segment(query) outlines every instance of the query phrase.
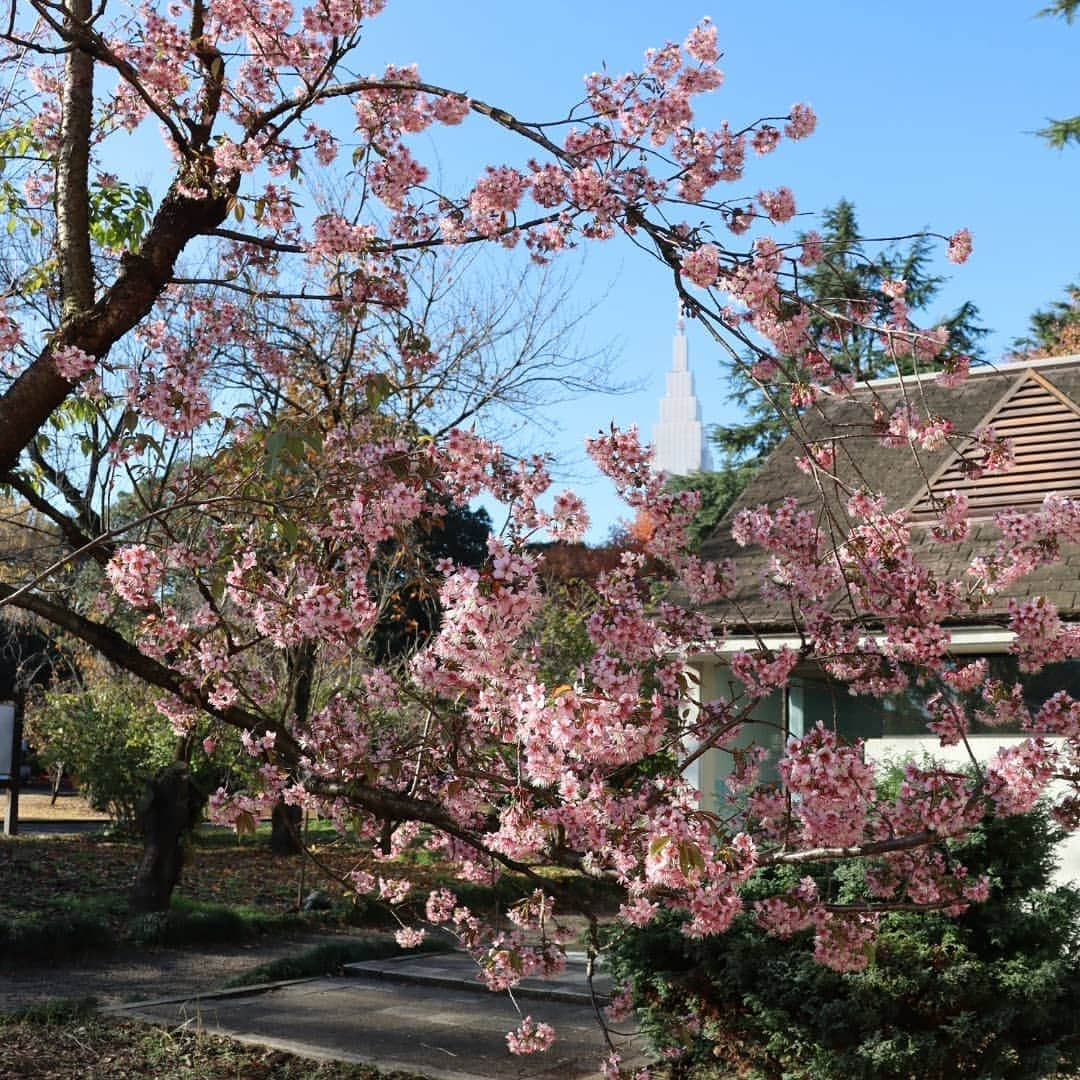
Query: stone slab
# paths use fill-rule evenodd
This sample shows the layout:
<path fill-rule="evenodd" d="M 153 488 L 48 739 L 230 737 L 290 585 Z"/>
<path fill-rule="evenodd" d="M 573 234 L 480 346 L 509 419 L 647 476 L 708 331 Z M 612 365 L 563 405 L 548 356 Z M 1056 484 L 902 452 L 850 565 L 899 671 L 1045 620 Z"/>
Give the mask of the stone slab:
<path fill-rule="evenodd" d="M 491 993 L 481 980 L 476 962 L 466 952 L 455 952 L 407 955 L 386 959 L 350 963 L 344 966 L 347 976 L 376 978 L 487 994 Z M 515 997 L 591 1006 L 593 998 L 588 986 L 585 958 L 578 954 L 569 954 L 566 970 L 551 978 L 526 978 L 513 989 Z M 604 971 L 598 971 L 593 977 L 593 990 L 599 1003 L 606 1004 L 610 996 L 611 980 Z"/>
<path fill-rule="evenodd" d="M 437 1080 L 590 1080 L 600 1075 L 599 1064 L 607 1050 L 592 1007 L 553 1000 L 519 1001 L 522 1013 L 553 1025 L 557 1038 L 548 1053 L 515 1058 L 506 1047 L 505 1034 L 521 1020 L 510 996 L 373 978 L 324 978 L 286 984 L 244 995 L 208 995 L 182 1002 L 137 1003 L 111 1010 L 112 1014 L 138 1018 L 173 1028 L 181 1026 L 230 1036 L 246 1043 L 272 1047 L 316 1059 L 368 1063 L 386 1070 L 399 1069 L 423 1074 Z M 641 1039 L 621 1039 L 619 1049 L 627 1066 L 648 1062 Z"/>

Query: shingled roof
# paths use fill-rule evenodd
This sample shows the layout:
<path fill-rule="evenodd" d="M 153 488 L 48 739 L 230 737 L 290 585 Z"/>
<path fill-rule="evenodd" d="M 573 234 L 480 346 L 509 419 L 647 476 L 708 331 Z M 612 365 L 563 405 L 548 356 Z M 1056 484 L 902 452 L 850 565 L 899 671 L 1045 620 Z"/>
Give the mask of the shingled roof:
<path fill-rule="evenodd" d="M 913 541 L 919 560 L 938 578 L 962 578 L 973 555 L 991 549 L 1000 535 L 991 516 L 1006 507 L 1037 508 L 1049 491 L 1080 498 L 1080 355 L 977 369 L 957 388 L 945 389 L 933 377 L 878 380 L 864 385 L 851 398 L 828 398 L 804 415 L 802 436 L 806 442 L 833 440 L 838 450 L 834 470 L 842 484 L 870 489 L 887 497 L 888 510 L 908 509 L 914 522 Z M 791 629 L 792 613 L 761 600 L 759 584 L 770 557 L 758 547 L 739 547 L 730 536 L 732 519 L 739 509 L 777 505 L 790 496 L 806 507 L 821 507 L 821 493 L 812 477 L 798 470 L 794 460 L 804 454 L 800 440 L 790 435 L 773 453 L 702 547 L 702 557 L 735 561 L 737 586 L 731 601 L 713 606 L 709 612 L 718 623 L 749 624 L 760 630 Z M 907 400 L 920 414 L 946 416 L 960 433 L 988 426 L 1013 441 L 1016 463 L 1008 473 L 971 478 L 963 461 L 973 455 L 971 442 L 954 440 L 934 452 L 883 447 L 874 417 L 888 416 Z M 1000 596 L 983 616 L 1003 613 L 1011 596 L 1042 595 L 1053 601 L 1063 617 L 1080 618 L 1080 546 L 1057 563 L 1043 567 Z M 960 489 L 969 499 L 970 536 L 960 543 L 935 543 L 927 525 L 935 519 L 933 496 Z M 836 510 L 843 505 L 841 486 L 824 493 Z"/>

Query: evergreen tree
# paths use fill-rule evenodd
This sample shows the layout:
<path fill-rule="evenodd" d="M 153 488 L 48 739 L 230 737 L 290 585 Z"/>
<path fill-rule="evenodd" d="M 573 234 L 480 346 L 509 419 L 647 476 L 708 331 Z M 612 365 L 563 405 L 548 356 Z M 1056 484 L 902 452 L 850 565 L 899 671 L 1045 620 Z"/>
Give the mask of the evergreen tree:
<path fill-rule="evenodd" d="M 805 298 L 831 312 L 847 304 L 857 305 L 861 318 L 844 322 L 819 313 L 811 319 L 814 342 L 838 360 L 836 367 L 860 380 L 897 374 L 897 360 L 887 355 L 878 335 L 869 326 L 886 322 L 892 300 L 881 288 L 883 282 L 901 280 L 906 282 L 905 300 L 913 313 L 925 312 L 936 298 L 946 278 L 931 271 L 932 247 L 927 237 L 919 237 L 905 247 L 894 246 L 876 254 L 869 252 L 861 239 L 854 204 L 844 199 L 824 212 L 821 231 L 823 259 L 800 277 Z M 788 430 L 776 402 L 767 401 L 742 367 L 732 369 L 731 399 L 739 405 L 746 418 L 739 424 L 714 426 L 709 437 L 720 452 L 717 472 L 697 474 L 672 481 L 676 490 L 696 489 L 702 493 L 702 506 L 694 525 L 698 540 L 706 538 Z M 988 332 L 980 323 L 976 306 L 968 300 L 940 322 L 949 332 L 941 360 L 961 354 L 976 358 L 981 354 L 980 339 Z M 779 383 L 772 388 L 785 414 L 795 413 L 788 389 Z M 910 356 L 900 366 L 900 373 L 909 374 Z"/>
<path fill-rule="evenodd" d="M 1050 120 L 1047 126 L 1036 133 L 1052 147 L 1061 149 L 1070 142 L 1080 143 L 1080 114 L 1069 118 Z M 1080 0 L 1056 0 L 1036 14 L 1041 17 L 1059 17 L 1064 19 L 1068 25 L 1072 24 L 1078 8 L 1080 8 Z"/>
<path fill-rule="evenodd" d="M 1012 343 L 1018 358 L 1031 359 L 1070 355 L 1080 353 L 1080 286 L 1074 283 L 1065 288 L 1067 300 L 1053 300 L 1046 309 L 1036 310 L 1029 318 L 1029 333 Z"/>

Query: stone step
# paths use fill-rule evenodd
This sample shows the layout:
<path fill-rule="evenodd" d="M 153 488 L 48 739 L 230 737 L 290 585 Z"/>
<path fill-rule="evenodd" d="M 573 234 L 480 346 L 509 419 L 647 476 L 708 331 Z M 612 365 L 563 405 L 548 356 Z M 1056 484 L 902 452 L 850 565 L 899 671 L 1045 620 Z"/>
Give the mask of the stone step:
<path fill-rule="evenodd" d="M 479 977 L 479 970 L 475 961 L 464 951 L 410 955 L 380 960 L 363 961 L 345 964 L 344 969 L 348 976 L 370 978 L 463 990 L 486 994 L 491 992 Z M 567 968 L 552 978 L 526 978 L 513 988 L 513 994 L 518 997 L 575 1004 L 590 1004 L 592 1000 L 586 974 L 586 961 L 583 954 L 568 954 Z M 611 982 L 609 975 L 601 971 L 594 975 L 593 982 L 597 1003 L 602 1006 L 609 1001 Z"/>

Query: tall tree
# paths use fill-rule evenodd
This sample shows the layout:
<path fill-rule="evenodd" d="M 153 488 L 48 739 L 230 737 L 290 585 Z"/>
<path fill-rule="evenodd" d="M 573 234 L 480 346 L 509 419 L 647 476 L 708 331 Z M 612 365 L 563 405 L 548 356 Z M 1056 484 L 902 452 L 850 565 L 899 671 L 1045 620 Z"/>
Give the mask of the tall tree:
<path fill-rule="evenodd" d="M 802 293 L 811 312 L 808 329 L 814 355 L 829 355 L 832 370 L 859 381 L 891 375 L 902 375 L 981 356 L 980 340 L 987 334 L 974 304 L 967 302 L 935 324 L 944 329 L 944 346 L 931 361 L 908 352 L 893 353 L 880 329 L 887 325 L 898 298 L 894 283 L 903 282 L 902 301 L 910 311 L 926 313 L 946 280 L 930 268 L 934 252 L 928 238 L 918 237 L 906 245 L 872 251 L 863 241 L 853 203 L 843 199 L 823 213 L 821 231 L 801 235 L 800 242 L 820 252 L 820 258 L 801 274 Z M 672 490 L 699 492 L 701 503 L 692 532 L 698 542 L 708 535 L 775 447 L 787 434 L 794 419 L 812 402 L 810 384 L 821 375 L 805 364 L 793 364 L 790 356 L 777 361 L 788 366 L 787 376 L 763 394 L 751 371 L 753 357 L 730 367 L 731 398 L 748 418 L 737 424 L 713 426 L 709 436 L 719 452 L 717 470 L 672 480 Z"/>
<path fill-rule="evenodd" d="M 1046 127 L 1038 131 L 1038 135 L 1044 139 L 1052 147 L 1060 149 L 1073 142 L 1080 142 L 1080 115 L 1049 121 Z M 1061 17 L 1068 25 L 1072 24 L 1080 4 L 1080 0 L 1056 0 L 1036 14 L 1041 17 Z"/>
<path fill-rule="evenodd" d="M 1072 284 L 1065 288 L 1066 299 L 1052 301 L 1046 308 L 1037 310 L 1030 316 L 1028 333 L 1014 341 L 1013 348 L 1020 357 L 1032 359 L 1080 354 L 1080 286 Z"/>
<path fill-rule="evenodd" d="M 820 237 L 816 232 L 801 235 L 802 245 L 818 245 L 822 257 L 802 273 L 802 285 L 811 313 L 808 332 L 816 352 L 829 355 L 834 370 L 859 381 L 936 369 L 962 356 L 975 359 L 982 355 L 979 343 L 986 333 L 975 305 L 968 300 L 950 314 L 934 319 L 934 328 L 944 328 L 944 346 L 931 358 L 919 358 L 911 352 L 894 353 L 880 328 L 886 327 L 898 297 L 910 312 L 926 314 L 947 279 L 930 268 L 935 253 L 928 239 L 920 236 L 903 247 L 896 245 L 873 252 L 862 238 L 853 202 L 842 200 L 823 213 Z M 804 392 L 815 373 L 805 365 L 791 369 L 796 376 L 765 399 L 743 366 L 733 366 L 731 397 L 750 418 L 740 424 L 715 426 L 710 435 L 715 446 L 737 470 L 742 464 L 760 465 L 789 429 L 784 417 L 796 415 L 808 406 Z M 893 283 L 904 284 L 899 294 Z"/>

